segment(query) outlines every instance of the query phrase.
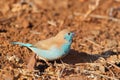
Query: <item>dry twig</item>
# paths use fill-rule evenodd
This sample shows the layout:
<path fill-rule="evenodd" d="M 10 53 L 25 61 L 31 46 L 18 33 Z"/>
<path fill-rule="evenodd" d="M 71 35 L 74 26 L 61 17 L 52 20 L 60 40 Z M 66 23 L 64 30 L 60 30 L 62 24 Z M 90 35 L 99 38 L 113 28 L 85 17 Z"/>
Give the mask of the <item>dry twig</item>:
<path fill-rule="evenodd" d="M 86 38 L 85 40 L 86 40 L 91 43 L 101 48 L 105 48 L 104 47 L 94 42 L 93 41 Z"/>
<path fill-rule="evenodd" d="M 83 73 L 88 74 L 92 74 L 103 77 L 108 79 L 115 80 L 120 80 L 117 78 L 108 76 L 101 74 L 97 73 L 94 71 L 90 71 L 84 70 Z"/>
<path fill-rule="evenodd" d="M 90 14 L 89 17 L 91 17 L 101 19 L 111 20 L 116 22 L 120 22 L 120 19 L 112 17 L 99 15 L 94 14 Z M 74 14 L 77 16 L 85 16 L 85 14 L 83 13 L 79 13 L 75 12 Z"/>
<path fill-rule="evenodd" d="M 98 7 L 100 0 L 95 0 L 95 4 L 91 4 L 89 5 L 89 9 L 85 15 L 84 14 L 84 19 L 88 17 L 89 15 L 90 14 Z"/>
<path fill-rule="evenodd" d="M 120 68 L 114 64 L 113 64 L 109 62 L 106 62 L 111 65 L 117 69 L 120 70 Z"/>

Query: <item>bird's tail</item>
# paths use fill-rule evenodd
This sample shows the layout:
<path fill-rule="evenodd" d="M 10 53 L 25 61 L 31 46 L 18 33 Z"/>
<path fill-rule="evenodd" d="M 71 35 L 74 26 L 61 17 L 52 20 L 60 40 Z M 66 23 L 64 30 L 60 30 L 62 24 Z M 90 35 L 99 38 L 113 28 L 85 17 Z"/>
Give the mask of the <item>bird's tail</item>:
<path fill-rule="evenodd" d="M 11 42 L 11 44 L 17 44 L 21 46 L 29 47 L 34 46 L 32 44 L 19 42 Z"/>

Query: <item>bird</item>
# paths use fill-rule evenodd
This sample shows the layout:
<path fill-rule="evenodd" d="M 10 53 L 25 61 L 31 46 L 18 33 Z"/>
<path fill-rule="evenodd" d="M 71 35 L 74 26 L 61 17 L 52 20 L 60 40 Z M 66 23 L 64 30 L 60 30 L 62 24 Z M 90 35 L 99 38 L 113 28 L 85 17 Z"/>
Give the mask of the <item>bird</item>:
<path fill-rule="evenodd" d="M 73 40 L 74 32 L 72 32 L 68 29 L 64 29 L 57 34 L 57 35 L 47 39 L 38 41 L 38 42 L 32 44 L 19 42 L 10 42 L 15 45 L 15 44 L 17 45 L 18 43 L 18 45 L 26 47 L 33 51 L 37 56 L 39 56 L 40 59 L 45 61 L 47 63 L 48 61 L 52 61 L 55 60 L 60 59 L 68 54 L 70 50 L 71 45 Z"/>

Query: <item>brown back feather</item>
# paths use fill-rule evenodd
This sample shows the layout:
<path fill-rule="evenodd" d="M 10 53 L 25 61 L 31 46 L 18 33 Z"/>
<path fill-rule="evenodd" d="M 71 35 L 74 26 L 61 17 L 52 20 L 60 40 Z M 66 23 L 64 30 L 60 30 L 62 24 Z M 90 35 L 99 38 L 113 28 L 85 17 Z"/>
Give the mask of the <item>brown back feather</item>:
<path fill-rule="evenodd" d="M 34 44 L 34 46 L 41 49 L 48 50 L 52 47 L 50 46 L 57 46 L 55 47 L 60 48 L 65 42 L 66 44 L 66 40 L 64 39 L 64 35 L 69 32 L 71 32 L 69 30 L 65 29 L 61 31 L 56 35 L 57 36 L 44 40 L 40 41 Z"/>

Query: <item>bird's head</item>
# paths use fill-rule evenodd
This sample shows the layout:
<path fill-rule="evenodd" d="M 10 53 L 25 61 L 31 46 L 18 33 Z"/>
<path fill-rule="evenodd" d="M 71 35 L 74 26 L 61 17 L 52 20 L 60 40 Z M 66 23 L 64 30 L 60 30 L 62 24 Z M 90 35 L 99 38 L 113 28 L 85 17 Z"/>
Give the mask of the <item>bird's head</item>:
<path fill-rule="evenodd" d="M 74 33 L 67 29 L 65 29 L 61 31 L 56 35 L 56 38 L 59 40 L 63 40 L 68 42 L 72 42 L 72 41 L 74 34 Z"/>

